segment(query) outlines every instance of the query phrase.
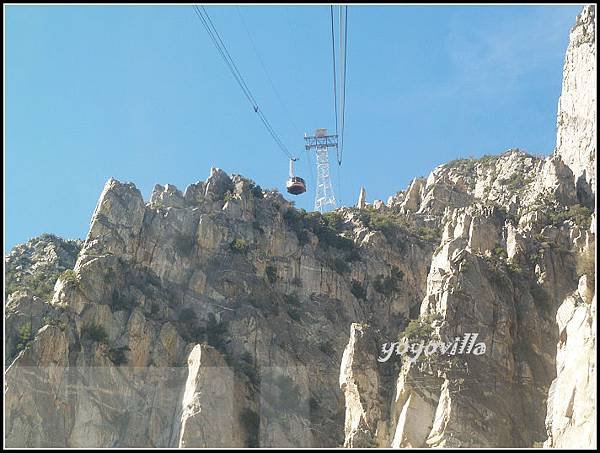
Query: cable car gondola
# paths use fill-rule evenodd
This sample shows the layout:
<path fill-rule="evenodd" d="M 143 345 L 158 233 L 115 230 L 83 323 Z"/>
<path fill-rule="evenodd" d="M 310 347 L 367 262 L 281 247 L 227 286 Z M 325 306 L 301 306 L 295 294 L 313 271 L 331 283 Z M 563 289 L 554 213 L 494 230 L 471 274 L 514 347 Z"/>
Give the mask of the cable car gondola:
<path fill-rule="evenodd" d="M 293 195 L 299 195 L 306 192 L 306 185 L 304 179 L 300 177 L 294 175 L 293 166 L 293 162 L 299 159 L 296 158 L 290 158 L 290 169 L 289 178 L 287 181 L 286 186 L 287 192 Z"/>

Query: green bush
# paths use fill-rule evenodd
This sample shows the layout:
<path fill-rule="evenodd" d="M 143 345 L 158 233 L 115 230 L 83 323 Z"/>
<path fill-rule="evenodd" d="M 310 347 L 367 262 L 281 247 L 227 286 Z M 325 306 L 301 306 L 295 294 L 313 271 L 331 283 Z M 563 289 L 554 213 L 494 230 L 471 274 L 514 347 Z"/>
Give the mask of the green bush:
<path fill-rule="evenodd" d="M 514 172 L 510 177 L 500 180 L 500 184 L 507 186 L 509 190 L 517 190 L 521 189 L 527 185 L 530 181 L 526 178 L 524 174 L 520 172 Z"/>
<path fill-rule="evenodd" d="M 419 340 L 429 340 L 433 332 L 433 328 L 428 324 L 419 319 L 415 319 L 410 321 L 403 333 L 402 336 L 412 341 Z"/>
<path fill-rule="evenodd" d="M 521 266 L 520 267 L 517 263 L 511 262 L 507 264 L 507 268 L 510 273 L 514 275 L 519 275 L 523 274 L 523 270 Z"/>
<path fill-rule="evenodd" d="M 231 190 L 227 190 L 224 194 L 223 200 L 226 202 L 233 200 L 235 197 Z"/>
<path fill-rule="evenodd" d="M 444 316 L 440 313 L 436 312 L 437 313 L 432 313 L 426 316 L 425 319 L 426 321 L 431 323 L 436 322 L 440 322 L 444 320 Z"/>
<path fill-rule="evenodd" d="M 230 250 L 233 252 L 237 254 L 247 254 L 249 250 L 249 247 L 245 240 L 237 238 L 230 243 Z"/>
<path fill-rule="evenodd" d="M 31 324 L 24 324 L 19 327 L 16 346 L 16 351 L 20 351 L 26 348 L 29 343 L 31 342 L 34 337 L 31 330 Z"/>
<path fill-rule="evenodd" d="M 344 219 L 340 213 L 334 211 L 321 214 L 324 221 L 325 225 L 333 230 L 338 231 L 343 229 Z"/>
<path fill-rule="evenodd" d="M 263 199 L 264 198 L 264 194 L 262 188 L 258 185 L 254 183 L 251 182 L 250 185 L 250 190 L 254 197 L 259 199 Z"/>
<path fill-rule="evenodd" d="M 107 343 L 108 339 L 108 335 L 104 327 L 94 323 L 90 323 L 92 324 L 87 324 L 82 327 L 81 332 L 81 337 L 95 342 L 103 343 Z"/>
<path fill-rule="evenodd" d="M 407 243 L 405 237 L 409 228 L 406 218 L 397 211 L 391 210 L 375 210 L 372 208 L 369 207 L 359 210 L 358 218 L 365 227 L 377 231 L 381 231 L 389 243 L 398 247 L 402 253 L 406 250 Z"/>
<path fill-rule="evenodd" d="M 285 211 L 283 215 L 283 219 L 286 224 L 291 230 L 295 232 L 298 238 L 299 242 L 303 245 L 308 242 L 308 236 L 305 231 L 308 226 L 306 220 L 308 215 L 305 210 L 301 209 L 297 210 L 293 208 L 290 208 Z"/>
<path fill-rule="evenodd" d="M 25 290 L 33 295 L 41 298 L 47 301 L 52 297 L 54 286 L 59 273 L 50 273 L 48 274 L 37 270 L 30 274 L 20 274 L 18 282 L 16 272 L 12 269 L 7 268 L 5 274 L 5 295 L 7 297 L 14 292 L 20 290 Z"/>
<path fill-rule="evenodd" d="M 351 292 L 357 299 L 366 300 L 366 290 L 363 286 L 359 281 L 353 279 L 351 284 L 351 288 L 350 290 Z"/>
<path fill-rule="evenodd" d="M 400 338 L 406 337 L 411 342 L 418 342 L 423 341 L 427 342 L 432 339 L 432 335 L 434 331 L 432 324 L 433 322 L 442 321 L 442 316 L 438 313 L 426 316 L 411 320 L 406 328 L 401 335 Z"/>
<path fill-rule="evenodd" d="M 497 246 L 493 249 L 492 254 L 495 256 L 501 259 L 505 259 L 507 258 L 507 254 L 506 250 L 502 247 L 501 246 Z"/>
<path fill-rule="evenodd" d="M 358 218 L 365 227 L 382 232 L 388 239 L 399 232 L 400 227 L 404 225 L 404 221 L 401 221 L 390 212 L 381 212 L 368 208 L 360 210 Z"/>
<path fill-rule="evenodd" d="M 555 212 L 557 211 L 551 212 L 548 216 L 549 222 L 553 225 L 558 226 L 568 220 L 572 220 L 575 224 L 584 229 L 588 229 L 591 224 L 591 210 L 579 204 L 576 204 L 571 206 L 566 210 Z"/>
<path fill-rule="evenodd" d="M 338 213 L 334 212 L 323 214 L 316 212 L 307 213 L 303 208 L 298 210 L 290 208 L 283 215 L 284 220 L 289 228 L 295 232 L 301 245 L 308 243 L 308 235 L 307 231 L 311 231 L 318 237 L 320 245 L 350 251 L 354 248 L 354 242 L 338 234 L 344 229 L 342 216 Z"/>
<path fill-rule="evenodd" d="M 58 327 L 62 330 L 63 330 L 63 332 L 66 327 L 65 323 L 58 317 L 55 316 L 57 315 L 47 315 L 42 318 L 42 325 L 48 325 Z"/>
<path fill-rule="evenodd" d="M 79 285 L 79 280 L 77 275 L 75 271 L 71 269 L 69 269 L 64 271 L 64 272 L 60 274 L 60 279 L 64 281 L 67 284 L 77 286 Z"/>
<path fill-rule="evenodd" d="M 483 165 L 488 165 L 497 161 L 497 156 L 489 155 L 484 155 L 478 159 L 478 162 Z"/>
<path fill-rule="evenodd" d="M 477 161 L 473 158 L 462 158 L 458 159 L 455 159 L 449 162 L 445 166 L 449 169 L 456 169 L 462 172 L 467 173 L 472 173 L 475 168 Z"/>
<path fill-rule="evenodd" d="M 319 243 L 326 246 L 343 250 L 352 250 L 354 246 L 354 242 L 347 238 L 339 235 L 336 230 L 332 229 L 330 226 L 320 223 L 319 222 L 315 228 L 314 232 L 319 239 Z"/>
<path fill-rule="evenodd" d="M 427 227 L 420 227 L 416 229 L 415 234 L 420 238 L 426 241 L 439 241 L 441 238 L 441 234 L 439 229 Z"/>

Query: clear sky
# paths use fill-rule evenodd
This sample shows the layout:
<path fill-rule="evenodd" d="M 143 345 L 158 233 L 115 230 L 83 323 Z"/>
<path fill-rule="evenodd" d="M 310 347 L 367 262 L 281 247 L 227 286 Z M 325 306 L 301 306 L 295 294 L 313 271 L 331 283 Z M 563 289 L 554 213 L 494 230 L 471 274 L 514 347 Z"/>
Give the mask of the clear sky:
<path fill-rule="evenodd" d="M 108 177 L 134 182 L 147 200 L 155 184 L 172 183 L 181 189 L 208 176 L 211 165 L 250 177 L 265 188 L 277 188 L 284 194 L 289 163 L 258 120 L 190 6 L 8 6 L 5 12 L 5 250 L 45 231 L 67 238 L 84 238 L 98 197 Z M 455 158 L 499 153 L 514 146 L 536 154 L 549 154 L 555 145 L 555 118 L 568 35 L 580 6 L 350 6 L 348 22 L 348 61 L 345 153 L 341 169 L 331 163 L 336 195 L 344 205 L 355 204 L 361 184 L 366 187 L 368 201 L 383 199 L 405 187 L 414 176 L 426 176 L 435 166 Z M 310 186 L 306 195 L 294 198 L 298 207 L 313 209 L 315 168 L 309 169 L 302 135 L 319 127 L 334 129 L 330 22 L 329 5 L 317 6 L 210 6 L 206 8 L 268 119 L 291 151 L 304 157 L 296 168 Z M 265 65 L 265 71 L 251 45 L 253 40 Z M 250 29 L 250 40 L 239 15 Z"/>

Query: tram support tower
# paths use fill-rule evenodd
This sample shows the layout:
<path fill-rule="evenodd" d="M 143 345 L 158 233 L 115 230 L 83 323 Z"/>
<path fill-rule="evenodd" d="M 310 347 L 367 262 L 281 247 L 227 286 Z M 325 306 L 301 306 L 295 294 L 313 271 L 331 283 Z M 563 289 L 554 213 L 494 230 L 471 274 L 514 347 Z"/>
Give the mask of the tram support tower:
<path fill-rule="evenodd" d="M 336 208 L 336 201 L 330 176 L 329 153 L 329 148 L 338 148 L 337 135 L 327 135 L 327 129 L 321 128 L 316 130 L 314 136 L 307 136 L 305 133 L 305 148 L 309 151 L 315 149 L 317 160 L 317 176 L 314 209 L 322 213 L 330 211 Z"/>

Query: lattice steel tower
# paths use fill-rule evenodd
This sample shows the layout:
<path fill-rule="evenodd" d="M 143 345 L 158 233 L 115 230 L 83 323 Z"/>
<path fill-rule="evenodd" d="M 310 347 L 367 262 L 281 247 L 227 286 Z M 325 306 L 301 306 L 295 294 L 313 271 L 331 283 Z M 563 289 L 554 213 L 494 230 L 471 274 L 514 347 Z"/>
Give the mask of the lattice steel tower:
<path fill-rule="evenodd" d="M 305 133 L 305 146 L 306 150 L 316 149 L 317 163 L 317 175 L 314 210 L 321 212 L 326 212 L 336 208 L 336 201 L 330 176 L 329 169 L 329 148 L 337 148 L 337 135 L 327 135 L 327 129 L 317 129 L 314 136 L 307 136 Z"/>

